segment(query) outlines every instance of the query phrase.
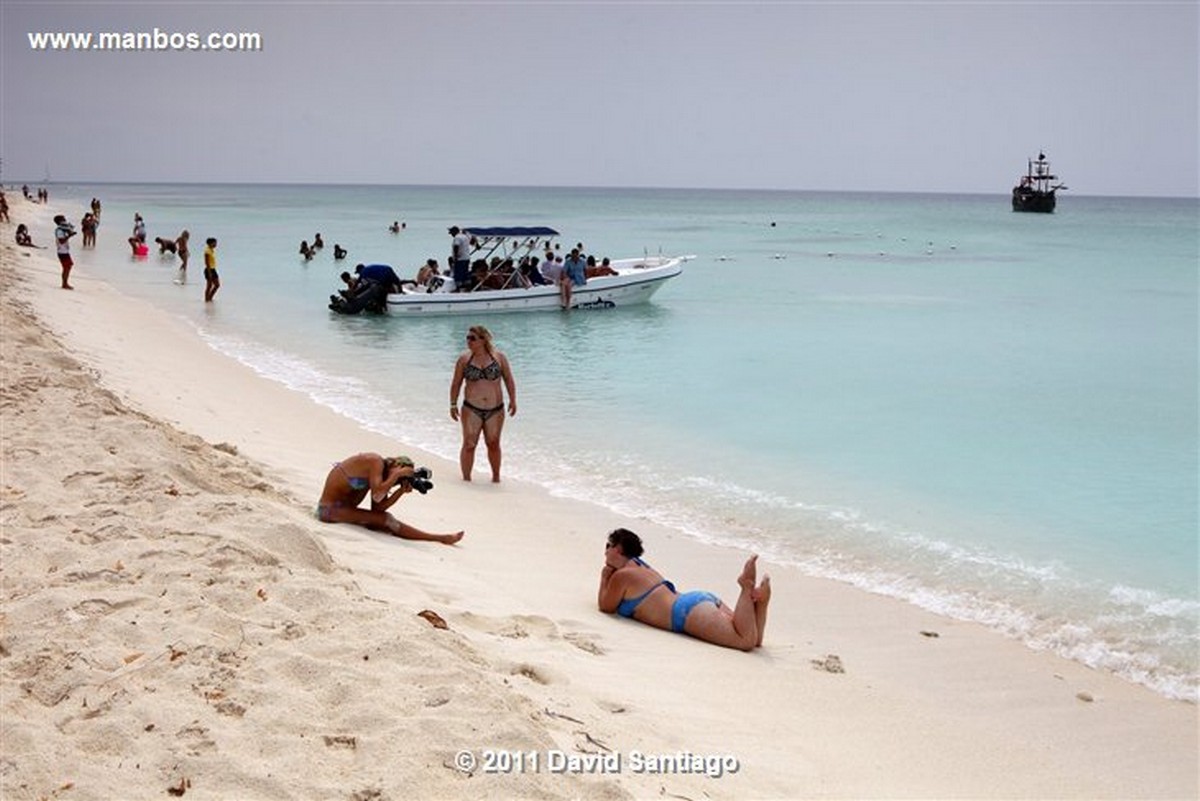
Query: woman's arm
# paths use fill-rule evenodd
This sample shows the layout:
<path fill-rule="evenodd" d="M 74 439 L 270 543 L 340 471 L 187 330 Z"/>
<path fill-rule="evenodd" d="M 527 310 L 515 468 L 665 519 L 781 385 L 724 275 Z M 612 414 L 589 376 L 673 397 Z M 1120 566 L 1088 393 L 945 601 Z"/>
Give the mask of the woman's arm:
<path fill-rule="evenodd" d="M 598 605 L 601 612 L 612 613 L 617 609 L 623 595 L 624 577 L 618 575 L 617 569 L 606 563 L 601 572 L 598 596 Z"/>
<path fill-rule="evenodd" d="M 411 491 L 411 484 L 403 479 L 411 476 L 413 472 L 413 468 L 409 467 L 396 468 L 401 474 L 395 483 L 392 493 L 383 499 L 382 501 L 376 502 L 372 498 L 372 509 L 380 511 L 386 511 L 403 495 Z"/>
<path fill-rule="evenodd" d="M 373 508 L 379 507 L 385 509 L 395 502 L 395 497 L 388 499 L 388 493 L 396 482 L 404 475 L 412 475 L 412 467 L 395 466 L 388 474 L 384 474 L 385 461 L 381 456 L 374 456 L 369 472 L 370 492 Z M 388 505 L 380 507 L 386 500 Z"/>
<path fill-rule="evenodd" d="M 465 354 L 460 356 L 456 362 L 450 388 L 450 415 L 456 422 L 459 418 L 458 407 L 458 396 L 464 380 L 464 370 L 466 359 L 470 354 Z"/>
<path fill-rule="evenodd" d="M 502 376 L 508 395 L 508 408 L 509 416 L 514 416 L 517 411 L 516 392 L 515 379 L 512 373 L 510 366 L 506 357 L 503 353 L 499 353 L 498 358 L 501 368 Z"/>

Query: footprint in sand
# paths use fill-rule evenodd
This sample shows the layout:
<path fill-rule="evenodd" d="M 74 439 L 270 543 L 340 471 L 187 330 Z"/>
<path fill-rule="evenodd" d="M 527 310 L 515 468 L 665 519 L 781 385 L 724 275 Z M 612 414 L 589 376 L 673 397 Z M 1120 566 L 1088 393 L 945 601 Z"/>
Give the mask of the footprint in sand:
<path fill-rule="evenodd" d="M 589 636 L 579 632 L 568 632 L 563 635 L 564 639 L 569 642 L 577 648 L 593 655 L 600 656 L 606 653 L 602 647 Z"/>
<path fill-rule="evenodd" d="M 594 655 L 602 655 L 606 652 L 592 637 L 584 633 L 571 631 L 561 632 L 558 624 L 550 618 L 533 615 L 516 615 L 505 618 L 490 618 L 467 613 L 462 616 L 462 622 L 473 629 L 508 639 L 525 639 L 531 637 L 536 637 L 547 640 L 562 639 L 579 649 Z"/>
<path fill-rule="evenodd" d="M 811 663 L 815 669 L 830 673 L 838 674 L 845 673 L 845 669 L 839 657 L 834 654 L 830 654 L 820 659 L 812 659 Z"/>
<path fill-rule="evenodd" d="M 512 667 L 509 671 L 511 675 L 517 675 L 522 676 L 541 685 L 548 685 L 554 683 L 554 680 L 542 669 L 530 664 L 520 664 Z"/>
<path fill-rule="evenodd" d="M 600 708 L 612 714 L 620 714 L 628 712 L 629 708 L 626 704 L 606 701 L 598 701 L 597 704 Z"/>

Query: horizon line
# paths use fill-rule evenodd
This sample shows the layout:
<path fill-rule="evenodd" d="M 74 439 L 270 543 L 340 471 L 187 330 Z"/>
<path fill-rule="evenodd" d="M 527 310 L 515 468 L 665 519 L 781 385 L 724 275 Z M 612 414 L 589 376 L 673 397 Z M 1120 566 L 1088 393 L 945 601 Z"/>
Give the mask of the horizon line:
<path fill-rule="evenodd" d="M 20 185 L 61 186 L 82 185 L 143 186 L 239 186 L 320 187 L 359 187 L 441 189 L 567 189 L 621 191 L 686 191 L 839 194 L 884 194 L 974 196 L 1008 196 L 1008 191 L 947 191 L 888 189 L 849 189 L 741 187 L 576 185 L 560 184 L 436 184 L 414 183 L 280 181 L 191 181 L 152 180 L 137 181 L 97 180 L 68 180 L 43 178 L 31 180 L 1 180 L 0 186 L 15 188 Z M 1127 198 L 1200 200 L 1200 195 L 1108 194 L 1088 194 L 1072 193 L 1070 197 L 1089 198 Z"/>

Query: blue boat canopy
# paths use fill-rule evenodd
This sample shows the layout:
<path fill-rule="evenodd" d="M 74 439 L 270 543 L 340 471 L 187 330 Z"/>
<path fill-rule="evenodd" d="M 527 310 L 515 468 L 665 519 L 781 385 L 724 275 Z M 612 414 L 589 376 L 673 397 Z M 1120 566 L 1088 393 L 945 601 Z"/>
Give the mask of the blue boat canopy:
<path fill-rule="evenodd" d="M 549 227 L 480 227 L 468 226 L 464 229 L 469 233 L 477 236 L 490 237 L 528 237 L 559 236 L 559 232 Z"/>

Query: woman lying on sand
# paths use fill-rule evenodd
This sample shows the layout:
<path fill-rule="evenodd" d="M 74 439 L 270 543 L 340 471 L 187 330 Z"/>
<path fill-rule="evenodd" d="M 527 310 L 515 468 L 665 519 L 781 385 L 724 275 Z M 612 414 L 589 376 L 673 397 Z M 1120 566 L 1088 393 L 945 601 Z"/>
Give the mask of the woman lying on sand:
<path fill-rule="evenodd" d="M 609 534 L 605 550 L 605 565 L 601 574 L 598 601 L 601 611 L 635 619 L 656 627 L 690 635 L 707 642 L 748 651 L 761 646 L 771 592 L 769 577 L 764 576 L 762 582 L 755 586 L 757 555 L 749 558 L 737 580 L 741 588 L 736 605 L 732 610 L 713 594 L 702 591 L 678 593 L 673 584 L 640 559 L 644 547 L 638 535 L 620 527 Z"/>
<path fill-rule="evenodd" d="M 317 519 L 327 523 L 348 522 L 375 530 L 386 531 L 400 538 L 454 544 L 464 536 L 462 531 L 451 534 L 430 534 L 403 523 L 387 511 L 402 495 L 412 491 L 413 462 L 406 456 L 385 458 L 375 453 L 361 453 L 335 463 L 327 477 L 317 510 Z M 369 493 L 371 500 L 371 510 L 357 508 Z"/>

